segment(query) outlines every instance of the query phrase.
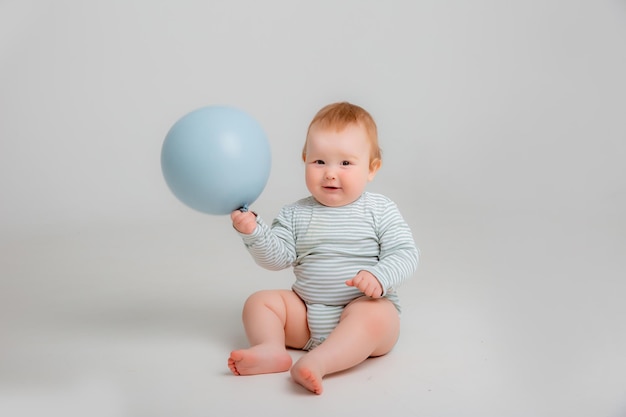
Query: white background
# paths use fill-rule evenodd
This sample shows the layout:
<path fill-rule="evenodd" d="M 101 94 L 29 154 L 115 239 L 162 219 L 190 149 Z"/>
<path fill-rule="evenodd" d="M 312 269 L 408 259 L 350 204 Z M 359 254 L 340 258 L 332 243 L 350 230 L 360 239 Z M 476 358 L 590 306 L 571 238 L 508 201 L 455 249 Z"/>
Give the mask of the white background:
<path fill-rule="evenodd" d="M 261 410 L 278 414 L 386 412 L 391 415 L 446 416 L 626 416 L 626 219 L 626 3 L 620 0 L 436 1 L 115 1 L 106 2 L 5 0 L 0 2 L 0 391 L 0 415 L 72 414 L 150 416 L 234 415 Z M 423 258 L 420 271 L 401 291 L 405 306 L 403 337 L 392 355 L 326 381 L 326 394 L 315 399 L 283 383 L 287 375 L 235 379 L 225 372 L 228 351 L 245 343 L 238 313 L 246 296 L 258 288 L 289 286 L 290 273 L 268 273 L 253 265 L 225 216 L 207 216 L 182 206 L 167 189 L 159 169 L 160 147 L 169 127 L 184 114 L 203 105 L 232 105 L 246 110 L 262 124 L 270 140 L 273 161 L 270 180 L 253 208 L 269 221 L 282 205 L 306 195 L 300 153 L 307 125 L 319 107 L 343 99 L 366 107 L 378 122 L 385 163 L 370 189 L 394 198 L 412 228 Z"/>

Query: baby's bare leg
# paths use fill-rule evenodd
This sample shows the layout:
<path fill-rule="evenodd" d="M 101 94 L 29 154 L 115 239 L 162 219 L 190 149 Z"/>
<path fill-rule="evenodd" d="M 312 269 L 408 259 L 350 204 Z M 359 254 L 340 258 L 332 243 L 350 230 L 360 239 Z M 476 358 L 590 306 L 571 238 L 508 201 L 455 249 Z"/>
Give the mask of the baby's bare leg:
<path fill-rule="evenodd" d="M 388 300 L 384 298 L 374 299 L 364 297 L 350 303 L 343 312 L 341 320 L 335 329 L 323 343 L 301 358 L 291 369 L 291 374 L 294 380 L 316 394 L 322 394 L 322 378 L 326 375 L 353 367 L 371 356 L 380 356 L 389 352 L 393 347 L 398 339 L 400 326 L 398 313 L 394 305 Z"/>
<path fill-rule="evenodd" d="M 244 306 L 243 315 L 243 323 L 251 348 L 232 351 L 228 361 L 228 366 L 235 375 L 247 375 L 288 371 L 292 363 L 292 359 L 284 346 L 302 347 L 309 338 L 306 317 L 306 309 L 304 303 L 292 290 L 270 290 L 255 293 L 249 297 Z"/>

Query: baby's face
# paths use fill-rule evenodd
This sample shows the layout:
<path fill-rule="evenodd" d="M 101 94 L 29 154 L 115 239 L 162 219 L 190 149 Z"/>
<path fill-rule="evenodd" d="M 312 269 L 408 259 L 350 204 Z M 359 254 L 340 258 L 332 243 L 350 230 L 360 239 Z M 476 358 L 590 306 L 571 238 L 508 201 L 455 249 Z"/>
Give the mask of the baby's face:
<path fill-rule="evenodd" d="M 367 183 L 373 179 L 380 165 L 379 163 L 370 164 L 371 144 L 365 129 L 361 125 L 353 124 L 340 131 L 313 127 L 310 131 L 306 150 L 305 169 L 306 184 L 313 197 L 320 203 L 327 206 L 336 207 L 349 204 L 357 200 L 364 191 Z"/>

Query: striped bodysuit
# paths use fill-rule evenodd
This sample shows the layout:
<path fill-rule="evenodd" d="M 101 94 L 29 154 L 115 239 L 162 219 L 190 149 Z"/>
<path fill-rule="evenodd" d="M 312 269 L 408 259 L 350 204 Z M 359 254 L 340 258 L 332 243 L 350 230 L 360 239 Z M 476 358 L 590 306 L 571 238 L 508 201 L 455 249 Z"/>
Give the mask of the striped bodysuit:
<path fill-rule="evenodd" d="M 353 277 L 362 269 L 371 272 L 382 285 L 384 295 L 401 311 L 395 288 L 415 272 L 418 262 L 418 253 L 411 231 L 394 203 L 383 195 L 365 192 L 354 203 L 339 207 L 329 207 L 319 204 L 312 196 L 283 207 L 270 227 L 258 216 L 256 230 L 250 235 L 241 234 L 245 245 L 257 264 L 269 270 L 280 270 L 292 266 L 296 280 L 292 287 L 293 291 L 304 301 L 307 307 L 307 317 L 311 338 L 304 349 L 309 350 L 320 344 L 337 325 L 344 307 L 353 300 L 364 295 L 358 289 L 346 285 L 345 281 Z"/>

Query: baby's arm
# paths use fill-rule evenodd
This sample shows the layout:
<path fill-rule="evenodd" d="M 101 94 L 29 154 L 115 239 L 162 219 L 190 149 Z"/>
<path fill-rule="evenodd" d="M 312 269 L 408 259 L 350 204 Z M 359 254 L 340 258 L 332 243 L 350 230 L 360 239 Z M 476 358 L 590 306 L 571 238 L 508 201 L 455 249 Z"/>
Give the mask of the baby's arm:
<path fill-rule="evenodd" d="M 367 268 L 372 275 L 376 277 L 382 288 L 383 295 L 390 289 L 395 288 L 414 273 L 417 268 L 419 257 L 419 253 L 416 246 L 410 229 L 398 210 L 394 203 L 387 205 L 381 218 L 383 219 L 377 232 L 379 239 L 380 248 L 379 261 L 375 266 Z"/>
<path fill-rule="evenodd" d="M 295 243 L 292 236 L 291 231 L 287 226 L 291 222 L 283 217 L 290 211 L 283 209 L 277 218 L 275 219 L 271 228 L 259 217 L 253 212 L 242 212 L 238 210 L 231 213 L 231 218 L 233 226 L 243 239 L 243 243 L 258 265 L 270 270 L 280 270 L 288 267 L 292 265 L 296 257 L 295 250 Z"/>

